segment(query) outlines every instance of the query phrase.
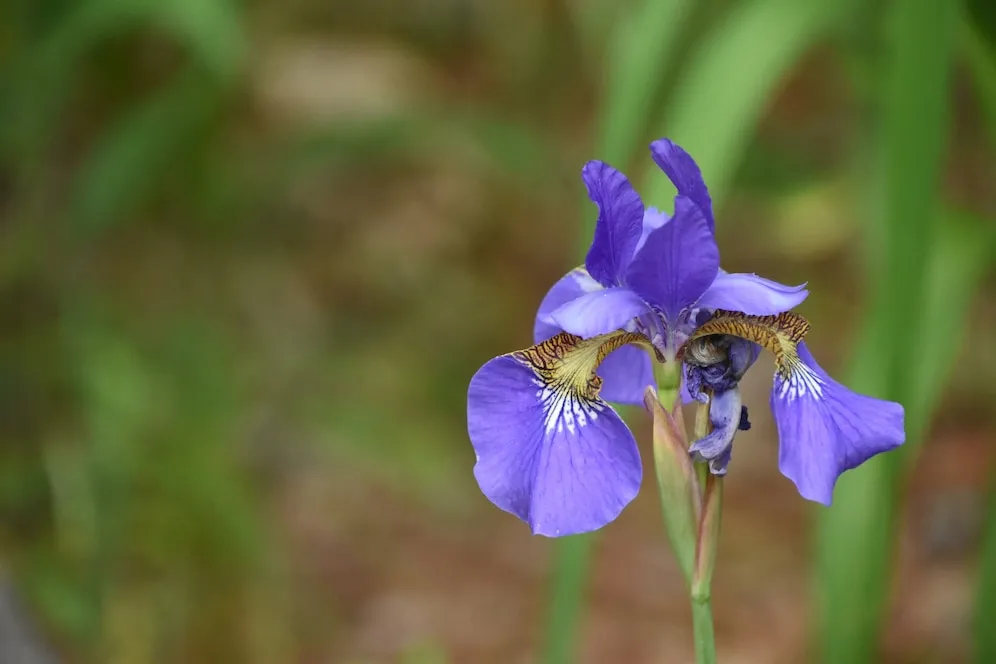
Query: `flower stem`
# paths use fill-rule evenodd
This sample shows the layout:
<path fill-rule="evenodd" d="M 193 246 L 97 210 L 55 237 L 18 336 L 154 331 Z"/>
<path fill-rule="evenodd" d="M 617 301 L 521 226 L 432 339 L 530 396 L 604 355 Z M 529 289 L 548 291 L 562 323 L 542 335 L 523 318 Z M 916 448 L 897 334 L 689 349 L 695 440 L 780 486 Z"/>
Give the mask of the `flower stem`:
<path fill-rule="evenodd" d="M 583 607 L 583 593 L 588 570 L 592 535 L 577 535 L 560 538 L 555 542 L 553 567 L 552 594 L 547 627 L 545 650 L 543 662 L 547 664 L 569 664 L 575 660 L 579 618 Z"/>
<path fill-rule="evenodd" d="M 715 664 L 716 658 L 714 631 L 710 599 L 708 595 L 702 596 L 693 595 L 691 603 L 696 659 L 696 664 Z"/>
<path fill-rule="evenodd" d="M 695 651 L 697 664 L 714 664 L 716 660 L 714 629 L 711 608 L 711 584 L 722 508 L 722 478 L 711 476 L 706 463 L 696 463 L 703 492 L 703 509 L 700 520 L 696 553 L 696 563 L 690 590 Z M 708 402 L 698 406 L 692 434 L 696 440 L 708 435 L 711 425 L 709 416 L 712 398 Z"/>

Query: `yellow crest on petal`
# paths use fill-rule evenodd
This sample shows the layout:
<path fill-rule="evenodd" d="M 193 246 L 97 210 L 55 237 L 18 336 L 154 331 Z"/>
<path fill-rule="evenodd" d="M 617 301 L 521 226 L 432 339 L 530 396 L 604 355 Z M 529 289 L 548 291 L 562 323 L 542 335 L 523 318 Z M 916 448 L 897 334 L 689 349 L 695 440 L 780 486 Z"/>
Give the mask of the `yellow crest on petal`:
<path fill-rule="evenodd" d="M 679 351 L 678 357 L 683 358 L 691 343 L 698 339 L 712 335 L 727 335 L 739 337 L 751 341 L 772 352 L 779 372 L 786 377 L 800 364 L 798 345 L 809 331 L 810 323 L 804 318 L 792 312 L 785 312 L 777 315 L 761 316 L 748 315 L 740 312 L 717 310 L 711 319 L 696 329 Z"/>
<path fill-rule="evenodd" d="M 649 347 L 649 342 L 643 335 L 619 331 L 586 339 L 566 332 L 562 332 L 532 347 L 512 353 L 512 357 L 530 367 L 544 386 L 590 400 L 597 399 L 603 380 L 594 372 L 609 353 L 629 343 Z"/>

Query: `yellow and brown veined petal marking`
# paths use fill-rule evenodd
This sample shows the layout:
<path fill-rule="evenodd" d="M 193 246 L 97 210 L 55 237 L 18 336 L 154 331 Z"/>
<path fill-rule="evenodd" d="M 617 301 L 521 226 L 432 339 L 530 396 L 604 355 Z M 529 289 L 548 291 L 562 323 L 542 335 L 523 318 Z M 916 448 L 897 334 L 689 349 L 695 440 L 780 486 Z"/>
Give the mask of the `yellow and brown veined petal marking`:
<path fill-rule="evenodd" d="M 601 385 L 601 378 L 594 372 L 608 354 L 624 345 L 632 343 L 651 349 L 647 338 L 639 334 L 620 331 L 586 339 L 566 332 L 562 332 L 532 347 L 511 354 L 516 359 L 529 365 L 547 385 L 568 388 L 587 399 L 596 399 Z"/>
<path fill-rule="evenodd" d="M 586 339 L 566 332 L 562 332 L 534 346 L 511 354 L 512 358 L 531 369 L 536 376 L 532 383 L 538 387 L 537 396 L 544 406 L 546 413 L 546 425 L 548 429 L 566 427 L 570 431 L 576 426 L 585 426 L 589 419 L 595 419 L 606 404 L 598 397 L 603 381 L 596 373 L 596 369 L 609 354 L 627 344 L 634 344 L 656 353 L 646 336 L 636 333 L 618 331 Z"/>
<path fill-rule="evenodd" d="M 809 330 L 810 324 L 806 319 L 792 312 L 785 312 L 777 315 L 759 316 L 748 315 L 740 312 L 717 310 L 709 320 L 698 327 L 678 352 L 678 356 L 680 361 L 697 340 L 714 335 L 730 335 L 751 341 L 768 350 L 774 355 L 778 373 L 787 379 L 802 365 L 799 355 L 798 347 Z"/>

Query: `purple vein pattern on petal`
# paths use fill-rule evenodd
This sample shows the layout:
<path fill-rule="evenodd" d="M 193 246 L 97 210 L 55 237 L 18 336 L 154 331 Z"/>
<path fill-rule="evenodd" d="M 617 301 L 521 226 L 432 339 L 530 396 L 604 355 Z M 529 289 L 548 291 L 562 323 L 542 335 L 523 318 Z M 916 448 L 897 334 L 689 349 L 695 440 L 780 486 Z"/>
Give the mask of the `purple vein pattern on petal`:
<path fill-rule="evenodd" d="M 563 305 L 585 294 L 601 290 L 603 287 L 589 275 L 583 266 L 572 270 L 554 284 L 542 301 L 538 310 L 534 327 L 534 343 L 540 343 L 564 330 L 550 317 L 551 313 Z"/>
<path fill-rule="evenodd" d="M 535 535 L 558 536 L 593 531 L 614 520 L 639 491 L 642 469 L 635 439 L 622 420 L 605 401 L 570 397 L 555 389 L 542 386 L 533 370 L 508 354 L 487 362 L 472 379 L 468 395 L 468 431 L 478 459 L 473 472 L 483 493 L 497 506 L 527 522 Z"/>
<path fill-rule="evenodd" d="M 713 282 L 719 269 L 719 253 L 712 233 L 701 210 L 690 199 L 679 195 L 675 200 L 675 214 L 671 220 L 650 233 L 639 254 L 634 258 L 627 275 L 628 285 L 641 297 L 661 310 L 669 321 L 675 321 L 682 310 L 696 302 Z"/>
<path fill-rule="evenodd" d="M 699 300 L 697 306 L 704 309 L 721 309 L 742 312 L 751 315 L 773 315 L 791 310 L 805 300 L 808 295 L 805 285 L 789 286 L 752 274 L 719 272 L 712 284 Z"/>
<path fill-rule="evenodd" d="M 647 386 L 656 384 L 651 359 L 646 350 L 628 344 L 610 353 L 598 368 L 597 374 L 603 378 L 603 384 L 600 395 L 604 400 L 627 405 L 643 405 L 644 393 Z"/>
<path fill-rule="evenodd" d="M 650 150 L 654 161 L 664 172 L 672 182 L 680 195 L 688 197 L 703 211 L 710 232 L 714 232 L 714 220 L 710 196 L 699 168 L 690 155 L 683 149 L 669 139 L 661 139 L 651 143 Z"/>
<path fill-rule="evenodd" d="M 627 288 L 607 288 L 599 291 L 584 294 L 553 311 L 550 315 L 554 322 L 567 332 L 587 338 L 621 329 L 631 320 L 647 312 L 650 308 L 637 294 Z"/>
<path fill-rule="evenodd" d="M 843 472 L 859 465 L 876 454 L 893 449 L 904 442 L 904 411 L 900 404 L 857 394 L 834 380 L 817 364 L 805 344 L 800 342 L 797 350 L 802 364 L 794 366 L 788 379 L 776 373 L 770 401 L 779 436 L 779 469 L 786 477 L 793 481 L 804 498 L 829 505 L 837 478 Z"/>
<path fill-rule="evenodd" d="M 589 197 L 599 208 L 593 241 L 586 258 L 585 265 L 589 274 L 604 286 L 620 285 L 641 235 L 643 223 L 643 204 L 638 194 L 621 172 L 601 161 L 589 161 L 582 170 L 582 178 L 587 188 Z"/>

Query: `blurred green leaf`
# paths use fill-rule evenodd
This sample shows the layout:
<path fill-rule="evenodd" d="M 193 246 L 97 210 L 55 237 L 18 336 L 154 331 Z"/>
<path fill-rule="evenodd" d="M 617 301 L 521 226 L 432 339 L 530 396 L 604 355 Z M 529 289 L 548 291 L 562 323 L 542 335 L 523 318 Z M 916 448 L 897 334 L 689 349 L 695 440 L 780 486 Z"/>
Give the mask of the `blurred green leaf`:
<path fill-rule="evenodd" d="M 901 402 L 907 410 L 907 443 L 900 451 L 874 459 L 840 478 L 833 507 L 822 513 L 818 559 L 821 592 L 823 655 L 827 664 L 860 664 L 873 661 L 889 585 L 898 485 L 904 461 L 916 453 L 928 421 L 927 401 L 939 395 L 939 388 L 930 381 L 942 381 L 944 369 L 931 364 L 951 357 L 926 344 L 942 339 L 942 349 L 958 337 L 979 271 L 979 264 L 959 266 L 965 271 L 955 274 L 951 268 L 966 259 L 964 240 L 952 239 L 937 243 L 938 232 L 951 233 L 948 223 L 936 230 L 934 221 L 948 121 L 949 75 L 957 6 L 945 0 L 930 0 L 922 2 L 894 2 L 889 16 L 888 62 L 880 86 L 883 113 L 879 124 L 883 177 L 879 238 L 872 238 L 875 260 L 872 303 L 852 385 L 857 390 Z M 962 296 L 953 296 L 947 289 L 955 287 Z"/>
<path fill-rule="evenodd" d="M 231 0 L 174 0 L 167 2 L 152 0 L 83 0 L 74 4 L 72 11 L 67 12 L 48 37 L 41 43 L 37 57 L 44 74 L 61 80 L 66 72 L 77 66 L 78 62 L 91 48 L 113 36 L 140 28 L 155 28 L 176 39 L 178 43 L 188 49 L 194 61 L 219 78 L 230 78 L 240 69 L 245 52 L 244 37 L 241 32 L 242 21 L 239 9 Z"/>
<path fill-rule="evenodd" d="M 990 139 L 996 146 L 996 53 L 993 48 L 984 38 L 975 25 L 963 17 L 960 26 L 960 39 L 961 49 L 971 74 L 973 83 L 986 119 Z"/>
<path fill-rule="evenodd" d="M 634 153 L 648 127 L 655 99 L 659 98 L 664 82 L 670 77 L 679 39 L 696 4 L 690 0 L 650 0 L 639 3 L 632 11 L 624 12 L 613 32 L 608 47 L 603 98 L 603 116 L 601 121 L 597 157 L 622 169 Z"/>
<path fill-rule="evenodd" d="M 993 618 L 996 614 L 996 473 L 991 479 L 984 539 L 979 560 L 979 578 L 976 586 L 977 592 L 974 621 L 974 657 L 972 661 L 976 664 L 988 664 L 996 661 L 996 633 L 993 629 Z"/>
<path fill-rule="evenodd" d="M 799 2 L 795 0 L 755 0 L 739 3 L 728 12 L 720 23 L 700 39 L 679 79 L 656 136 L 667 136 L 687 150 L 701 167 L 714 202 L 722 201 L 762 114 L 779 84 L 808 48 L 853 7 L 853 0 Z M 640 189 L 647 205 L 660 205 L 673 197 L 674 189 L 666 178 L 654 176 Z"/>
<path fill-rule="evenodd" d="M 101 137 L 82 165 L 75 185 L 70 209 L 71 221 L 75 229 L 85 234 L 102 230 L 118 222 L 147 198 L 170 169 L 183 169 L 181 160 L 216 112 L 221 98 L 211 79 L 206 79 L 201 72 L 188 71 L 185 75 L 127 113 Z"/>

